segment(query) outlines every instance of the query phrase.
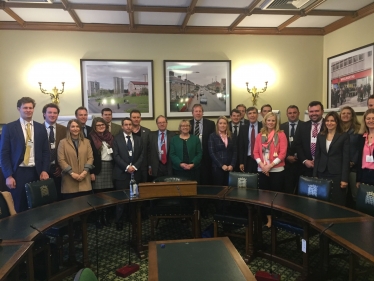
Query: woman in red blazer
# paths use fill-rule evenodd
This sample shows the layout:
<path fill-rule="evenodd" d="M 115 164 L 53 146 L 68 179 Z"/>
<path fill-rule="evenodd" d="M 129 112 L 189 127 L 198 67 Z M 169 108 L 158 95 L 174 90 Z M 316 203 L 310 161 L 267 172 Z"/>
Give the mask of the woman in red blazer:
<path fill-rule="evenodd" d="M 285 133 L 279 129 L 279 123 L 277 119 L 277 115 L 269 111 L 265 116 L 262 122 L 263 123 L 263 127 L 256 138 L 254 150 L 254 157 L 258 163 L 259 181 L 259 188 L 265 190 L 280 191 L 284 183 L 284 169 L 287 150 L 287 139 Z M 267 224 L 262 228 L 266 230 L 270 229 L 272 222 L 270 213 L 268 209 L 263 211 L 267 216 Z"/>

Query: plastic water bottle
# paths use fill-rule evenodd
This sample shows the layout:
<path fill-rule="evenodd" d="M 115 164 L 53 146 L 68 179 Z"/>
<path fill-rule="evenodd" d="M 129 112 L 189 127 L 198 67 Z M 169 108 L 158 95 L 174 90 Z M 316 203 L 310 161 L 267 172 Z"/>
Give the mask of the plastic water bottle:
<path fill-rule="evenodd" d="M 130 187 L 130 198 L 134 198 L 138 197 L 139 194 L 138 189 L 138 185 L 134 177 L 134 173 L 131 174 Z"/>

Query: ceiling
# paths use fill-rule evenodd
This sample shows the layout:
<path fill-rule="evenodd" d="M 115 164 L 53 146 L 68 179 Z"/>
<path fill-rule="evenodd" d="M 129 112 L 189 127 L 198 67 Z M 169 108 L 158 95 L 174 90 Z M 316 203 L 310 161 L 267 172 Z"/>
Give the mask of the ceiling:
<path fill-rule="evenodd" d="M 0 0 L 0 30 L 50 30 L 135 33 L 184 34 L 248 34 L 289 35 L 325 35 L 364 17 L 374 13 L 374 0 Z"/>

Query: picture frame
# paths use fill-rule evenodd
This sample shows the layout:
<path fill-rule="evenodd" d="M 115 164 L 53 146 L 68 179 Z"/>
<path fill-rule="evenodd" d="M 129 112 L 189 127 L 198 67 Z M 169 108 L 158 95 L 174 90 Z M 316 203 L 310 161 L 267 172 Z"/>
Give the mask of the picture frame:
<path fill-rule="evenodd" d="M 184 118 L 192 116 L 191 110 L 194 104 L 202 104 L 204 111 L 204 116 L 208 117 L 229 116 L 231 108 L 231 60 L 184 60 L 180 61 L 174 60 L 164 60 L 164 66 L 165 114 L 169 118 Z"/>
<path fill-rule="evenodd" d="M 373 76 L 374 62 L 373 58 L 374 44 L 369 44 L 334 56 L 327 59 L 327 71 L 328 75 L 327 86 L 327 103 L 329 109 L 340 108 L 346 106 L 350 106 L 357 112 L 365 112 L 367 109 L 367 100 L 369 96 L 373 94 Z"/>
<path fill-rule="evenodd" d="M 108 107 L 112 109 L 114 119 L 121 119 L 125 117 L 129 117 L 131 110 L 138 109 L 141 113 L 143 119 L 154 119 L 153 70 L 153 60 L 112 60 L 90 59 L 80 59 L 81 73 L 82 104 L 87 108 L 89 114 L 101 116 L 101 110 Z"/>

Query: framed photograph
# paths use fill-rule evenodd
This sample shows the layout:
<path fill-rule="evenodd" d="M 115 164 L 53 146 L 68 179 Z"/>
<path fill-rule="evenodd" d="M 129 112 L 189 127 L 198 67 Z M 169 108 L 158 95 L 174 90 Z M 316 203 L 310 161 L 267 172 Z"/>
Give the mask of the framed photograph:
<path fill-rule="evenodd" d="M 166 117 L 172 117 L 183 118 L 192 116 L 191 111 L 194 104 L 202 104 L 205 117 L 215 117 L 223 115 L 227 116 L 230 115 L 231 103 L 231 61 L 164 61 L 165 103 Z"/>
<path fill-rule="evenodd" d="M 350 106 L 357 112 L 363 112 L 367 110 L 367 100 L 369 96 L 373 94 L 373 69 L 374 65 L 373 56 L 374 44 L 370 44 L 329 58 L 327 63 L 328 69 L 328 81 L 327 85 L 328 108 L 340 108 L 346 106 Z"/>
<path fill-rule="evenodd" d="M 121 118 L 128 117 L 131 110 L 138 109 L 144 119 L 154 119 L 153 94 L 153 61 L 139 60 L 101 60 L 81 59 L 81 81 L 83 105 L 88 109 L 89 114 L 97 115 L 101 115 L 101 110 L 107 107 L 111 108 L 113 112 L 113 118 Z"/>

